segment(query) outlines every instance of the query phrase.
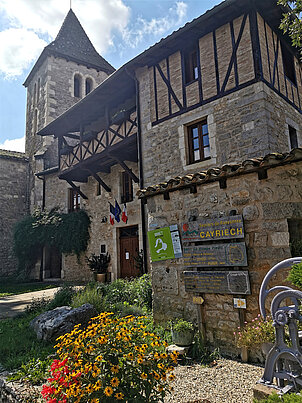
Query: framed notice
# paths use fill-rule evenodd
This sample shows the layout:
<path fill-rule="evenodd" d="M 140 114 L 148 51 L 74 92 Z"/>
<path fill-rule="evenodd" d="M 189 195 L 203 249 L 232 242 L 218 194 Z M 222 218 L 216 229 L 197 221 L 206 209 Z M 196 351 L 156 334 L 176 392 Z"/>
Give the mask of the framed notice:
<path fill-rule="evenodd" d="M 229 239 L 239 239 L 244 237 L 243 217 L 239 215 L 232 216 L 222 217 L 215 219 L 206 219 L 192 222 L 184 223 L 182 225 L 181 232 L 183 242 L 209 241 L 213 241 Z"/>
<path fill-rule="evenodd" d="M 236 242 L 238 243 L 211 244 L 207 245 L 189 246 L 185 246 L 183 249 L 184 265 L 188 267 L 204 267 L 247 266 L 247 262 L 246 247 L 244 242 Z"/>
<path fill-rule="evenodd" d="M 208 293 L 231 294 L 250 294 L 250 285 L 248 273 L 247 271 L 203 271 L 199 272 L 193 271 L 186 271 L 182 274 L 184 275 L 185 290 L 189 293 Z"/>
<path fill-rule="evenodd" d="M 152 262 L 182 257 L 182 251 L 179 233 L 177 225 L 171 225 L 170 227 L 166 227 L 152 231 L 148 231 L 148 238 L 151 258 Z"/>

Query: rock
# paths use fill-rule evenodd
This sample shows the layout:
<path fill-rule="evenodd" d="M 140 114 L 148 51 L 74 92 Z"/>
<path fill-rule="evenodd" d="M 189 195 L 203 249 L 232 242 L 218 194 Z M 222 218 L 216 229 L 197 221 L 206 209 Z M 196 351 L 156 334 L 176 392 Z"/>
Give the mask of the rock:
<path fill-rule="evenodd" d="M 37 338 L 41 340 L 53 340 L 62 335 L 69 332 L 73 329 L 75 325 L 80 323 L 87 324 L 91 317 L 98 315 L 95 309 L 92 304 L 85 304 L 80 307 L 72 309 L 71 307 L 66 306 L 55 308 L 54 310 L 48 311 L 40 315 L 31 321 L 30 325 L 34 330 L 37 335 Z"/>

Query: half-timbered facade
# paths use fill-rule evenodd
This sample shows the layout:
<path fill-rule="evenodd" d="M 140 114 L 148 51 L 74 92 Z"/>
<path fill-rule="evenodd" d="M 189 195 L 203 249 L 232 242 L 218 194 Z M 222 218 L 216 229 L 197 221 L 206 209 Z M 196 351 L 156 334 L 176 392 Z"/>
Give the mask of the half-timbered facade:
<path fill-rule="evenodd" d="M 185 262 L 183 258 L 151 262 L 146 239 L 147 231 L 205 219 L 213 220 L 218 217 L 242 216 L 245 228 L 244 241 L 247 248 L 246 271 L 250 279 L 251 294 L 247 298 L 246 318 L 250 320 L 256 309 L 259 285 L 266 271 L 276 262 L 290 256 L 289 242 L 299 236 L 302 213 L 301 196 L 301 108 L 302 94 L 301 65 L 289 39 L 278 28 L 283 10 L 272 0 L 227 0 L 159 42 L 121 67 L 84 98 L 39 131 L 40 136 L 54 136 L 58 142 L 58 166 L 36 172 L 44 184 L 44 205 L 48 208 L 58 205 L 69 212 L 82 206 L 92 217 L 91 240 L 87 253 L 110 252 L 112 278 L 133 276 L 138 274 L 134 261 L 140 250 L 144 251 L 145 269 L 152 271 L 155 317 L 160 320 L 173 316 L 197 317 L 195 306 L 184 285 L 183 274 Z M 232 295 L 204 292 L 204 305 L 198 314 L 210 342 L 230 344 L 234 329 L 241 324 L 245 314 L 234 310 Z M 83 261 L 79 264 L 73 256 L 63 256 L 62 277 L 68 280 L 89 278 L 89 272 Z M 109 224 L 109 203 L 114 204 L 116 200 L 120 205 L 127 204 L 128 222 Z M 45 277 L 52 276 L 51 268 L 44 267 Z M 232 270 L 241 271 L 242 267 L 232 265 Z M 224 315 L 228 317 L 225 321 L 218 319 Z"/>

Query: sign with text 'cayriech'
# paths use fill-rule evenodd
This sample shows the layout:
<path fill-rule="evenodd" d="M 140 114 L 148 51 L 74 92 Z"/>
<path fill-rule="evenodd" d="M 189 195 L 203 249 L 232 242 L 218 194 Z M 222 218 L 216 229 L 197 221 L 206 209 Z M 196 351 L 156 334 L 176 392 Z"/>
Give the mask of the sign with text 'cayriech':
<path fill-rule="evenodd" d="M 215 240 L 231 239 L 244 238 L 244 234 L 243 219 L 241 215 L 237 215 L 233 216 L 222 217 L 215 219 L 207 219 L 196 221 L 186 223 L 182 224 L 182 240 L 185 242 L 208 241 Z"/>
<path fill-rule="evenodd" d="M 186 271 L 182 274 L 184 275 L 185 290 L 189 293 L 208 293 L 231 294 L 250 294 L 250 286 L 248 272 L 246 271 L 214 271 L 216 272 L 202 271 L 198 272 L 194 271 Z"/>
<path fill-rule="evenodd" d="M 246 247 L 244 242 L 238 242 L 236 243 L 214 244 L 207 245 L 189 246 L 183 248 L 184 265 L 188 267 L 208 267 L 231 266 L 247 266 L 247 262 Z"/>

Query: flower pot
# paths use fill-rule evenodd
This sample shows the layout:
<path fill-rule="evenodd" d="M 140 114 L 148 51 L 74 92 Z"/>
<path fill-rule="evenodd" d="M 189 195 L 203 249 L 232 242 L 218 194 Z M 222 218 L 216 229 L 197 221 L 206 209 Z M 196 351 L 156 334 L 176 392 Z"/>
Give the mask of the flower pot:
<path fill-rule="evenodd" d="M 98 282 L 105 283 L 106 281 L 106 273 L 102 273 L 102 274 L 97 273 L 96 275 L 96 279 Z"/>
<path fill-rule="evenodd" d="M 171 331 L 173 343 L 179 346 L 186 347 L 184 346 L 189 346 L 192 344 L 194 335 L 194 331 L 189 330 L 183 331 L 176 331 L 172 329 Z"/>

